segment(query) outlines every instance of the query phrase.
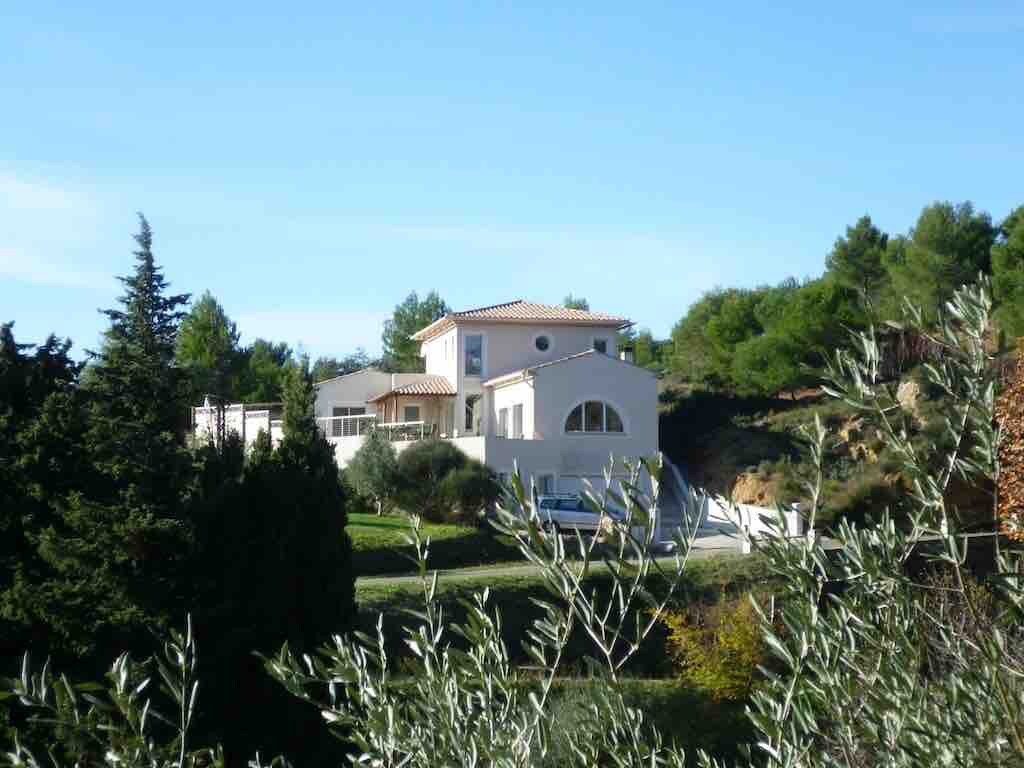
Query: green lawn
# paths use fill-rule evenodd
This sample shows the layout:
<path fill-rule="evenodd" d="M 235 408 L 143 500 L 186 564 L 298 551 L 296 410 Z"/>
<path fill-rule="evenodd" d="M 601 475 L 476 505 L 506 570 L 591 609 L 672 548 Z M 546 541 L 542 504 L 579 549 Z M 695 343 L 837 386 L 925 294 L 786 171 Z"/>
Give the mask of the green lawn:
<path fill-rule="evenodd" d="M 354 513 L 349 515 L 347 530 L 352 541 L 354 573 L 357 577 L 414 572 L 413 563 L 409 560 L 414 550 L 404 541 L 403 534 L 409 533 L 409 523 L 404 515 L 397 514 L 378 517 L 372 514 Z M 442 570 L 521 560 L 518 550 L 508 539 L 493 534 L 489 529 L 449 524 L 431 523 L 424 521 L 420 533 L 422 538 L 430 538 L 430 568 Z"/>
<path fill-rule="evenodd" d="M 504 638 L 514 663 L 527 661 L 521 643 L 541 611 L 533 601 L 537 599 L 550 600 L 552 596 L 536 572 L 514 575 L 496 575 L 482 574 L 470 578 L 450 579 L 440 576 L 436 596 L 445 611 L 446 623 L 463 619 L 465 615 L 464 601 L 485 588 L 490 588 L 490 605 L 500 609 Z M 410 653 L 403 643 L 404 629 L 420 623 L 407 612 L 422 609 L 423 590 L 420 582 L 407 580 L 392 582 L 378 580 L 371 583 L 356 583 L 360 629 L 375 635 L 377 616 L 382 613 L 389 652 L 401 657 Z M 714 602 L 724 593 L 735 594 L 754 589 L 764 589 L 770 587 L 770 577 L 761 558 L 724 556 L 689 562 L 678 597 L 680 604 L 696 600 Z M 664 646 L 664 635 L 659 631 L 653 634 L 647 646 L 629 665 L 629 673 L 644 677 L 664 675 L 671 672 Z M 584 671 L 583 659 L 592 652 L 590 641 L 578 632 L 566 652 L 569 673 Z M 606 570 L 590 576 L 587 584 L 597 589 L 607 588 L 611 578 Z"/>

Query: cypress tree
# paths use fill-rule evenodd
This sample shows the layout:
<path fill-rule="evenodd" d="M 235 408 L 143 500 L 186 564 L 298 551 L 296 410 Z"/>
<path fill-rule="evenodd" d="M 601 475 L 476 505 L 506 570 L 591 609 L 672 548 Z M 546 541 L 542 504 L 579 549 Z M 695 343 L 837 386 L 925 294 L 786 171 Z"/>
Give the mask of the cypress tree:
<path fill-rule="evenodd" d="M 253 651 L 274 655 L 286 641 L 292 648 L 311 651 L 334 634 L 350 628 L 354 615 L 354 581 L 341 482 L 332 447 L 316 426 L 313 407 L 315 396 L 306 359 L 287 367 L 283 389 L 284 409 L 283 440 L 274 448 L 264 431 L 250 450 L 239 482 L 224 487 L 208 502 L 199 522 L 204 588 L 197 623 L 211 639 L 205 645 L 206 668 L 216 671 L 205 683 L 206 724 L 224 745 L 229 766 L 245 766 L 255 749 L 264 754 L 286 754 L 296 765 L 338 765 L 344 758 L 338 745 L 325 732 L 315 709 L 290 697 L 265 671 Z"/>

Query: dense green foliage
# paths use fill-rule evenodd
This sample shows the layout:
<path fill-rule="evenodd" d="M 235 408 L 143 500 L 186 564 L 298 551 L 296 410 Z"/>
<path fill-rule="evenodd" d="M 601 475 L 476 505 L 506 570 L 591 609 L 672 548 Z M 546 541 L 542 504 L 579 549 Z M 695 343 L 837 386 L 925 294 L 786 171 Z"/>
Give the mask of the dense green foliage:
<path fill-rule="evenodd" d="M 351 373 L 367 367 L 374 363 L 363 348 L 358 348 L 355 352 L 342 357 L 326 356 L 320 357 L 315 360 L 312 367 L 313 382 L 320 382 L 335 377 Z"/>
<path fill-rule="evenodd" d="M 378 515 L 388 512 L 395 502 L 400 483 L 399 479 L 397 453 L 385 430 L 381 429 L 372 429 L 366 436 L 362 444 L 345 468 L 345 479 L 359 495 L 370 501 Z"/>
<path fill-rule="evenodd" d="M 176 362 L 185 372 L 188 384 L 188 401 L 192 404 L 200 404 L 204 395 L 213 395 L 226 402 L 277 403 L 282 401 L 287 369 L 297 360 L 288 344 L 257 339 L 247 346 L 240 346 L 238 328 L 217 300 L 208 290 L 193 305 L 181 323 L 177 339 Z M 362 348 L 343 357 L 323 356 L 316 359 L 312 365 L 311 373 L 314 383 L 367 367 L 373 363 Z"/>
<path fill-rule="evenodd" d="M 909 236 L 888 254 L 888 270 L 891 282 L 891 292 L 896 302 L 906 298 L 932 313 L 949 299 L 956 288 L 974 281 L 980 273 L 990 273 L 991 251 L 997 231 L 987 213 L 977 212 L 969 201 L 958 205 L 945 202 L 930 205 L 923 210 Z M 898 317 L 899 305 L 890 306 L 891 318 Z"/>
<path fill-rule="evenodd" d="M 501 490 L 491 470 L 479 462 L 466 456 L 458 447 L 446 440 L 430 439 L 420 441 L 403 451 L 397 460 L 398 502 L 403 510 L 435 522 L 459 522 L 470 523 L 479 520 L 479 514 L 488 506 L 499 498 Z"/>
<path fill-rule="evenodd" d="M 10 405 L 15 432 L 10 461 L 26 475 L 11 486 L 14 497 L 2 512 L 19 533 L 6 582 L 10 586 L 0 597 L 4 615 L 37 640 L 39 649 L 63 659 L 82 658 L 104 647 L 130 646 L 153 627 L 160 627 L 184 596 L 180 575 L 191 536 L 187 506 L 190 459 L 179 438 L 183 411 L 181 376 L 173 364 L 176 329 L 186 297 L 165 295 L 166 283 L 154 261 L 148 224 L 142 218 L 134 273 L 120 280 L 126 288 L 117 308 L 104 312 L 111 321 L 100 351 L 93 355 L 82 386 L 77 386 L 77 368 L 66 360 L 67 347 L 50 340 L 30 358 L 22 357 L 13 345 L 5 344 L 5 367 L 13 376 Z"/>
<path fill-rule="evenodd" d="M 997 317 L 1003 329 L 1009 334 L 1016 337 L 1024 336 L 1024 206 L 1016 209 L 1003 221 L 997 243 L 992 250 L 993 289 L 998 308 Z"/>
<path fill-rule="evenodd" d="M 96 663 L 126 649 L 148 654 L 152 633 L 177 623 L 191 609 L 211 631 L 205 652 L 221 663 L 217 675 L 206 671 L 207 707 L 196 715 L 198 729 L 226 743 L 230 765 L 246 765 L 253 743 L 289 753 L 309 765 L 333 761 L 333 741 L 315 729 L 316 716 L 269 684 L 249 652 L 278 647 L 283 640 L 312 645 L 350 622 L 354 613 L 353 584 L 340 481 L 332 450 L 314 424 L 312 382 L 304 361 L 281 367 L 281 392 L 285 401 L 285 435 L 277 449 L 264 442 L 246 458 L 236 439 L 190 449 L 185 443 L 185 413 L 196 382 L 216 368 L 221 357 L 195 355 L 207 330 L 219 323 L 229 351 L 235 342 L 233 327 L 209 296 L 197 303 L 187 345 L 179 342 L 178 331 L 187 297 L 171 294 L 153 255 L 150 226 L 142 218 L 134 271 L 121 280 L 125 289 L 117 308 L 105 311 L 111 324 L 84 371 L 68 357 L 70 344 L 52 337 L 36 348 L 16 343 L 10 323 L 0 327 L 0 674 L 16 673 L 22 648 L 52 659 L 75 676 L 96 676 Z M 72 750 L 71 741 L 49 742 L 30 728 L 24 734 L 25 744 Z M 237 707 L 239 694 L 260 702 L 256 716 Z M 0 700 L 0 725 L 7 720 L 7 703 Z M 190 369 L 179 355 L 197 362 Z"/>
<path fill-rule="evenodd" d="M 845 237 L 838 238 L 826 260 L 826 269 L 837 282 L 858 292 L 869 305 L 875 304 L 886 281 L 885 255 L 889 236 L 881 231 L 872 223 L 870 216 L 864 215 L 853 226 L 847 228 Z"/>
<path fill-rule="evenodd" d="M 285 369 L 292 361 L 292 351 L 286 343 L 257 339 L 247 347 L 240 346 L 238 328 L 208 290 L 194 304 L 182 320 L 177 340 L 176 361 L 186 374 L 189 404 L 200 404 L 204 395 L 212 395 L 227 402 L 272 403 L 281 401 Z"/>
<path fill-rule="evenodd" d="M 565 308 L 585 311 L 589 311 L 590 307 L 587 298 L 575 296 L 570 293 L 563 299 L 563 305 Z"/>
<path fill-rule="evenodd" d="M 905 299 L 936 312 L 959 286 L 973 282 L 980 273 L 993 275 L 998 318 L 1003 329 L 1014 336 L 1024 333 L 1024 218 L 1019 208 L 996 227 L 987 213 L 977 212 L 970 203 L 937 202 L 924 208 L 908 234 L 892 237 L 876 227 L 869 216 L 862 216 L 835 243 L 826 259 L 823 277 L 799 283 L 791 278 L 777 285 L 750 289 L 716 288 L 697 300 L 671 331 L 671 352 L 660 351 L 664 368 L 685 377 L 692 384 L 744 394 L 772 395 L 793 390 L 817 380 L 828 352 L 848 345 L 849 333 L 899 317 Z"/>
<path fill-rule="evenodd" d="M 199 403 L 204 395 L 212 394 L 222 398 L 230 398 L 238 391 L 240 366 L 246 362 L 239 348 L 239 331 L 218 302 L 208 290 L 192 306 L 189 312 L 182 320 L 177 337 L 176 362 L 185 372 L 189 380 L 190 402 Z"/>
<path fill-rule="evenodd" d="M 383 357 L 381 363 L 386 370 L 401 372 L 423 372 L 423 361 L 419 355 L 419 342 L 414 341 L 411 336 L 450 311 L 448 306 L 435 291 L 431 291 L 421 300 L 415 291 L 408 295 L 404 301 L 396 306 L 392 317 L 385 321 L 382 337 Z"/>
<path fill-rule="evenodd" d="M 202 724 L 224 744 L 229 761 L 236 764 L 257 749 L 268 754 L 285 753 L 311 764 L 328 764 L 337 751 L 327 739 L 309 737 L 317 733 L 315 714 L 285 696 L 266 679 L 251 651 L 269 652 L 285 641 L 297 647 L 311 647 L 347 626 L 355 615 L 350 543 L 345 530 L 344 498 L 333 451 L 312 420 L 312 380 L 303 361 L 287 369 L 284 390 L 284 438 L 274 449 L 264 433 L 243 465 L 236 449 L 214 450 L 204 478 L 211 491 L 198 515 L 198 571 L 206 578 L 199 586 L 196 616 L 211 639 L 205 643 L 207 657 L 217 677 L 205 681 L 207 718 Z M 241 699 L 249 706 L 238 708 Z"/>

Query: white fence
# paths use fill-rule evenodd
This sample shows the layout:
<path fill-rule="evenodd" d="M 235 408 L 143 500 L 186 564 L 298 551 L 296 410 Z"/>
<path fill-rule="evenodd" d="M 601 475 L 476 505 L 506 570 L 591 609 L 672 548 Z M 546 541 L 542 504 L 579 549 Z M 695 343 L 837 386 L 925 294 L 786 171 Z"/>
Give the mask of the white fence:
<path fill-rule="evenodd" d="M 260 432 L 268 432 L 274 446 L 283 438 L 283 423 L 270 409 L 257 407 L 250 409 L 242 403 L 222 406 L 201 406 L 192 409 L 193 436 L 198 440 L 219 440 L 221 436 L 233 433 L 239 435 L 247 446 L 253 443 Z M 421 440 L 436 434 L 438 425 L 430 422 L 418 421 L 381 423 L 375 414 L 316 418 L 317 425 L 323 434 L 335 445 L 339 460 L 342 464 L 354 453 L 364 436 L 375 427 L 384 430 L 389 440 L 399 443 L 404 443 Z"/>
<path fill-rule="evenodd" d="M 776 509 L 747 504 L 730 503 L 726 498 L 708 496 L 705 500 L 705 508 L 702 512 L 702 527 L 718 527 L 724 531 L 738 533 L 745 532 L 753 538 L 761 537 L 770 531 L 778 514 Z M 803 520 L 795 507 L 782 509 L 786 535 L 791 537 L 801 535 L 803 531 Z"/>

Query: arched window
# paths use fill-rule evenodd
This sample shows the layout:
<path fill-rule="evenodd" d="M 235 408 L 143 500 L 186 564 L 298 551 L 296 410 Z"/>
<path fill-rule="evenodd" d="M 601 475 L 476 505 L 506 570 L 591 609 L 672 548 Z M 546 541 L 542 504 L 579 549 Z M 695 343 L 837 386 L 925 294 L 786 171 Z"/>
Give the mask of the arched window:
<path fill-rule="evenodd" d="M 624 433 L 624 428 L 622 419 L 614 407 L 602 401 L 586 401 L 571 409 L 565 423 L 565 432 L 570 433 L 579 433 L 583 432 L 592 433 Z"/>

